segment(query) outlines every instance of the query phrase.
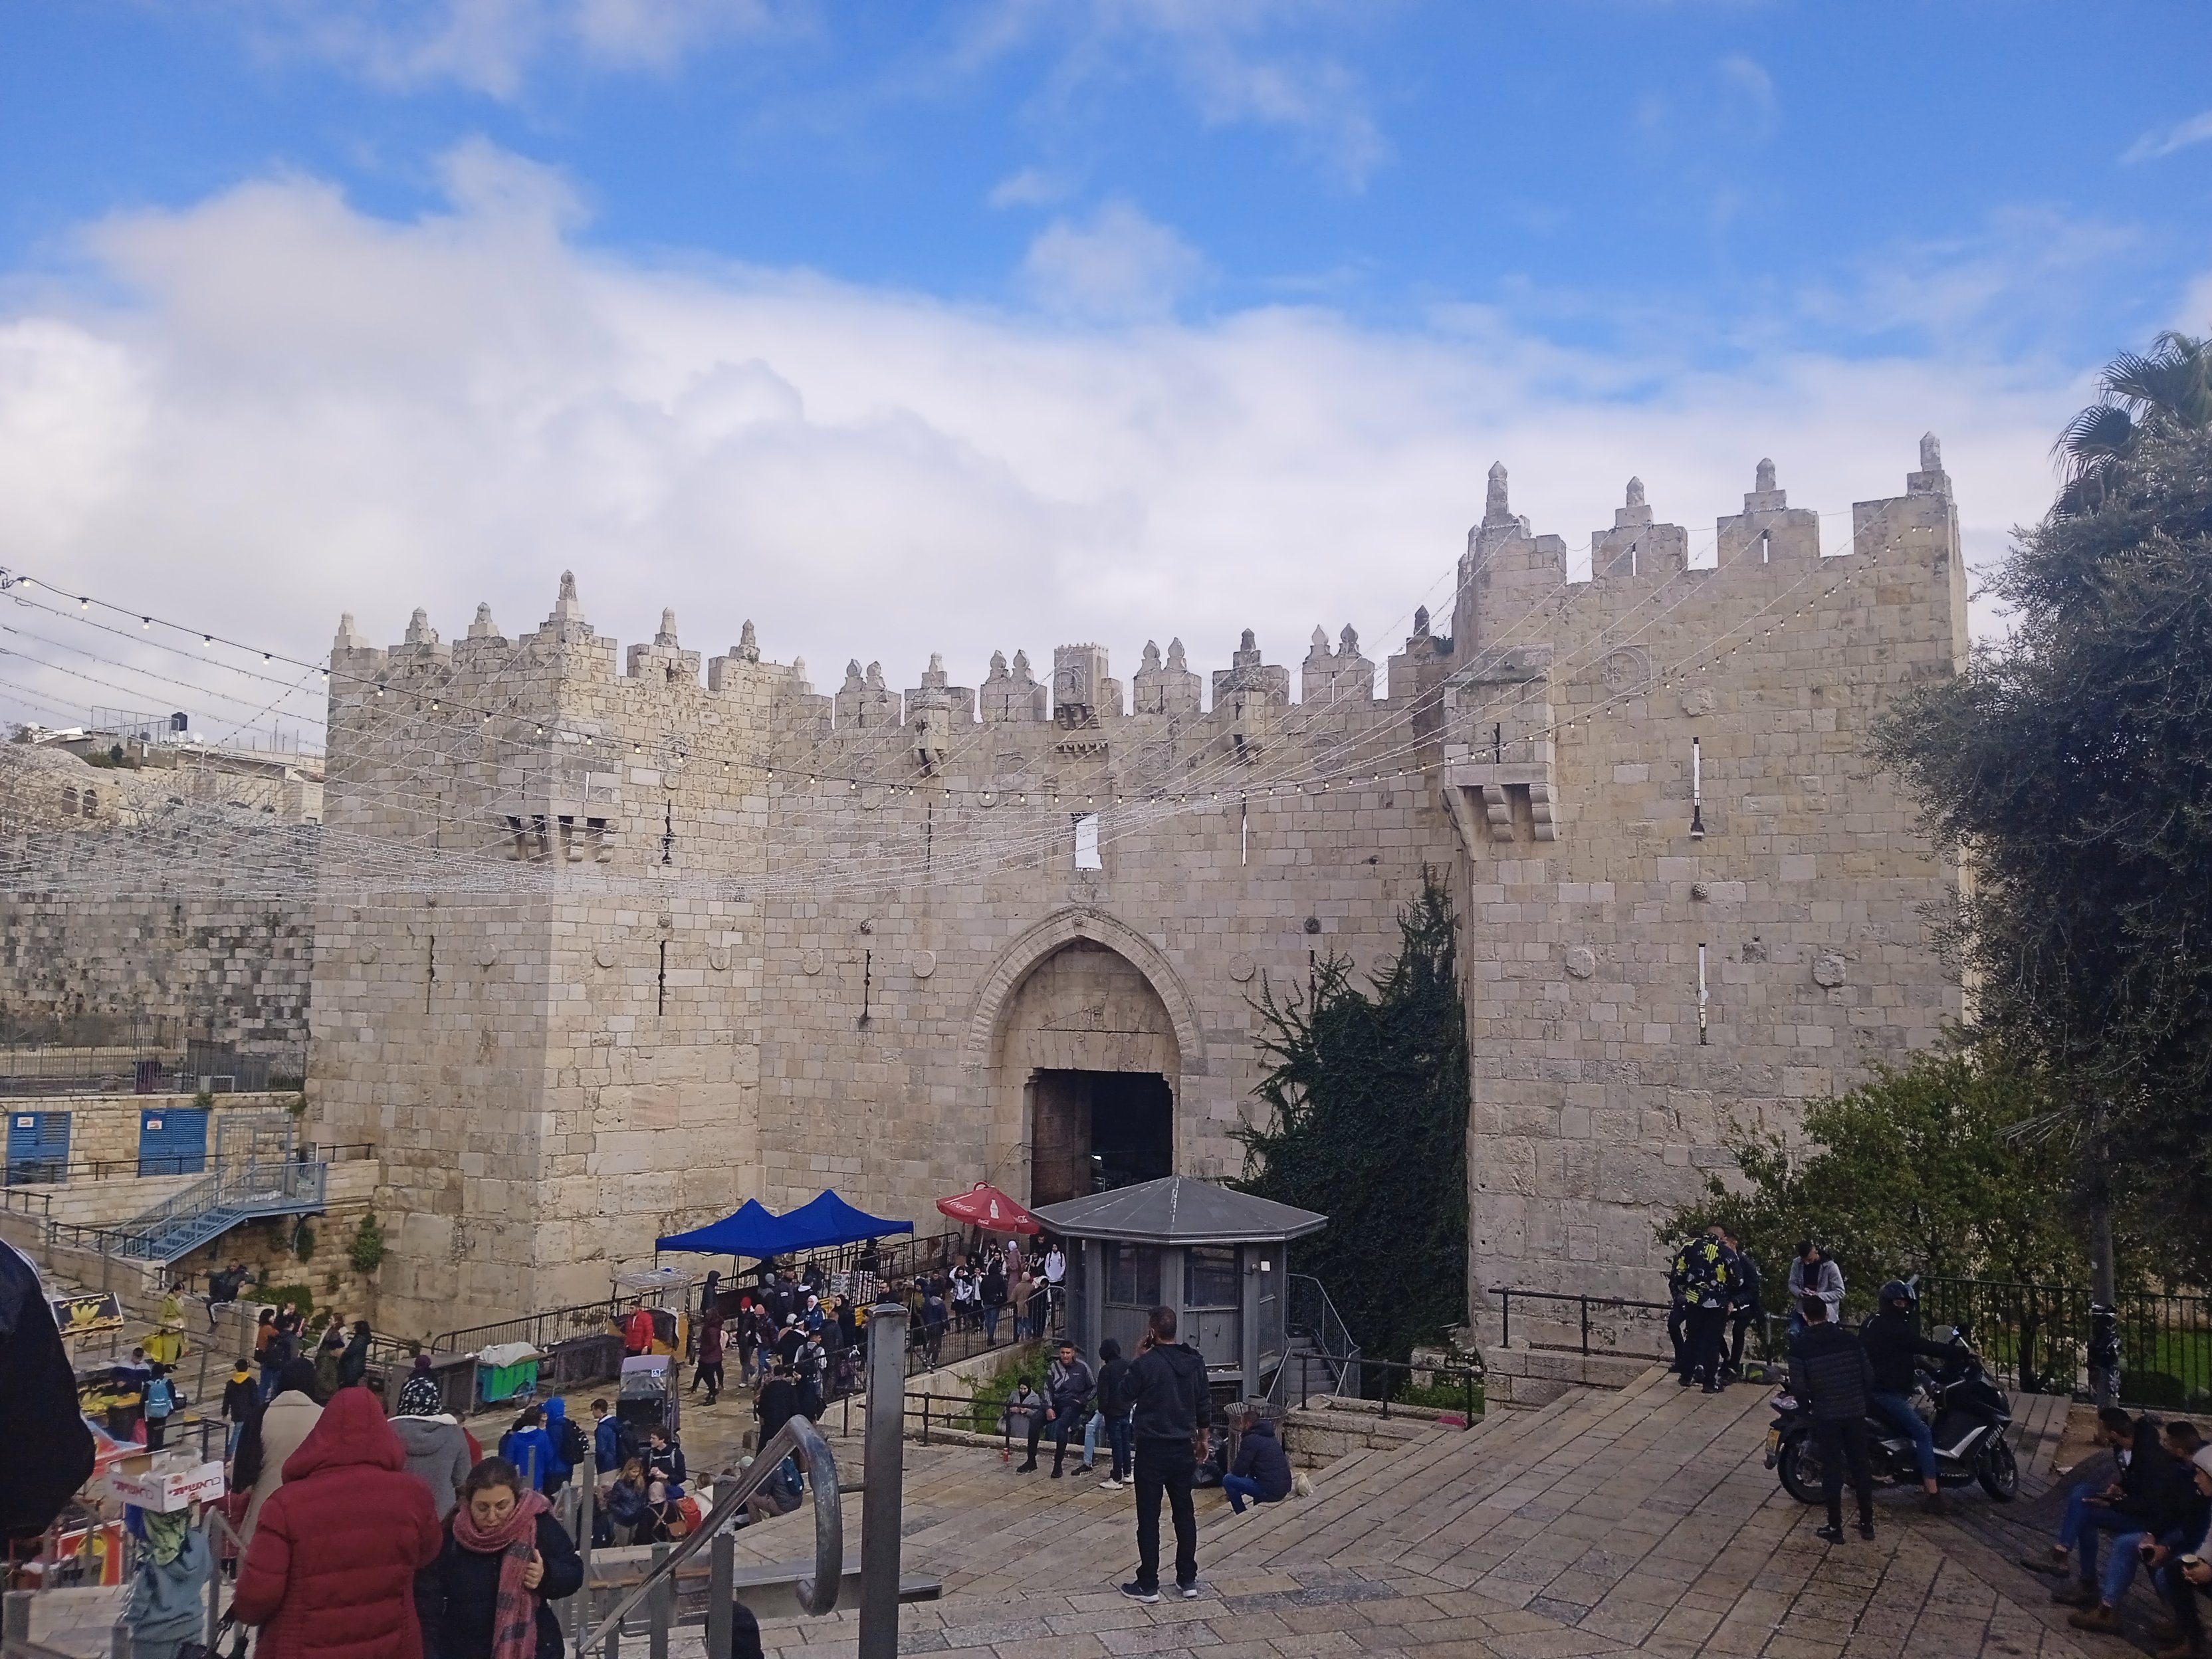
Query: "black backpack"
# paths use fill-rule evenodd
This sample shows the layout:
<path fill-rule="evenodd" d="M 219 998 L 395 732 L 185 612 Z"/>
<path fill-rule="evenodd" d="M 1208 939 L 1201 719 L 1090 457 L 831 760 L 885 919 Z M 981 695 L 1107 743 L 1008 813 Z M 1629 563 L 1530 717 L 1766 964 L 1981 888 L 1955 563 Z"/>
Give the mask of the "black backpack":
<path fill-rule="evenodd" d="M 564 1419 L 562 1436 L 558 1449 L 561 1459 L 573 1468 L 580 1467 L 591 1460 L 590 1448 L 580 1425 L 573 1419 Z"/>

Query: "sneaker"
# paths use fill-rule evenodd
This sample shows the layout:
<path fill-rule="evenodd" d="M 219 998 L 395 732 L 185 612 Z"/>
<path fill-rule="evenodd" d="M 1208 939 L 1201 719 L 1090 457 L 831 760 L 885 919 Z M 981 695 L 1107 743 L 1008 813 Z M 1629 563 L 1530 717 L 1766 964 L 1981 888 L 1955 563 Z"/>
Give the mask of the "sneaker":
<path fill-rule="evenodd" d="M 1090 1462 L 1085 1462 L 1079 1465 L 1079 1470 L 1080 1474 L 1088 1474 L 1094 1472 L 1094 1464 Z"/>
<path fill-rule="evenodd" d="M 1194 1581 L 1189 1583 L 1178 1585 L 1178 1590 L 1183 1599 L 1197 1599 L 1200 1593 L 1197 1584 Z"/>
<path fill-rule="evenodd" d="M 1816 1529 L 1815 1536 L 1831 1544 L 1839 1544 L 1844 1541 L 1844 1534 L 1840 1528 L 1824 1524 Z"/>
<path fill-rule="evenodd" d="M 2116 1609 L 2111 1606 L 2100 1601 L 2069 1614 L 2067 1621 L 2070 1627 L 2087 1632 L 2118 1634 L 2121 1632 L 2121 1623 Z"/>
<path fill-rule="evenodd" d="M 1722 1394 L 1724 1390 L 1724 1385 L 1718 1382 L 1707 1382 L 1703 1389 L 1703 1393 L 1708 1395 Z"/>
<path fill-rule="evenodd" d="M 2046 1553 L 2038 1554 L 2023 1555 L 2018 1559 L 2020 1564 L 2032 1571 L 2051 1577 L 2064 1577 L 2072 1566 L 2071 1554 L 2068 1552 Z"/>
<path fill-rule="evenodd" d="M 1133 1581 L 1121 1586 L 1121 1592 L 1125 1597 L 1145 1603 L 1158 1603 L 1161 1599 L 1159 1590 L 1155 1587 L 1148 1588 L 1137 1582 Z"/>
<path fill-rule="evenodd" d="M 1123 1483 L 1118 1479 L 1110 1477 L 1099 1482 L 1100 1489 L 1117 1492 L 1123 1489 Z"/>

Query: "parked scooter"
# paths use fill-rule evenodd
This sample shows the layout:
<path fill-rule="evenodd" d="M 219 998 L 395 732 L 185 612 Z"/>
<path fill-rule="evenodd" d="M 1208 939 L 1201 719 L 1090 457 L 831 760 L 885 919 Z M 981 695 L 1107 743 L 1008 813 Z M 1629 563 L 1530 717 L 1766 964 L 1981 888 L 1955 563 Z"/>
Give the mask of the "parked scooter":
<path fill-rule="evenodd" d="M 1951 1354 L 1931 1371 L 1923 1366 L 1915 1404 L 1924 1399 L 1933 1410 L 1932 1432 L 1942 1486 L 1960 1486 L 1977 1481 L 1994 1500 L 2008 1503 L 2018 1496 L 2020 1480 L 2017 1459 L 2008 1436 L 2012 1416 L 2008 1398 L 1989 1377 L 1961 1327 L 1934 1332 L 1935 1340 L 1947 1345 Z M 1822 1502 L 1822 1468 L 1810 1407 L 1785 1391 L 1772 1401 L 1777 1415 L 1770 1426 L 1765 1462 L 1791 1496 L 1808 1505 Z M 1921 1482 L 1913 1442 L 1885 1419 L 1869 1415 L 1866 1421 L 1870 1474 L 1875 1484 L 1919 1487 Z"/>

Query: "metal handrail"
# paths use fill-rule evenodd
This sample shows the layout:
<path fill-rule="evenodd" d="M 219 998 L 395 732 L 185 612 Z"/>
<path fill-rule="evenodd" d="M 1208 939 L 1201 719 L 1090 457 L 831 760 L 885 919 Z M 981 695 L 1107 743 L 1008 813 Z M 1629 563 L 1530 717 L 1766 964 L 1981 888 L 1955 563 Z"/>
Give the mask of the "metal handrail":
<path fill-rule="evenodd" d="M 843 1538 L 841 1492 L 834 1454 L 810 1420 L 794 1415 L 756 1454 L 753 1464 L 726 1484 L 717 1482 L 717 1501 L 711 1514 L 647 1571 L 598 1624 L 577 1637 L 574 1649 L 578 1656 L 599 1647 L 619 1631 L 623 1619 L 734 1519 L 787 1456 L 799 1456 L 813 1499 L 816 1536 L 814 1577 L 799 1582 L 795 1591 L 802 1611 L 818 1617 L 836 1608 L 843 1573 Z"/>
<path fill-rule="evenodd" d="M 1671 1312 L 1671 1304 L 1620 1297 L 1536 1291 L 1503 1286 L 1492 1288 L 1491 1293 L 1501 1298 L 1500 1345 L 1510 1346 L 1510 1309 L 1513 1297 L 1531 1301 L 1576 1303 L 1579 1306 L 1581 1329 L 1581 1353 L 1586 1357 L 1591 1352 L 1589 1311 L 1592 1305 L 1663 1314 Z"/>

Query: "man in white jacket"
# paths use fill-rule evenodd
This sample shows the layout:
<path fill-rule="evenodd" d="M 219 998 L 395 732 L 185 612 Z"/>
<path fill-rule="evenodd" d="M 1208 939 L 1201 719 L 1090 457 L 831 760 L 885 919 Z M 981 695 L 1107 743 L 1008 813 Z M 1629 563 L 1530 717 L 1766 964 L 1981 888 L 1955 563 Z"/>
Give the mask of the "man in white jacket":
<path fill-rule="evenodd" d="M 1804 1328 L 1803 1317 L 1797 1310 L 1805 1297 L 1817 1297 L 1827 1304 L 1829 1323 L 1839 1323 L 1845 1285 L 1839 1266 L 1828 1257 L 1815 1240 L 1802 1240 L 1787 1276 L 1790 1312 L 1787 1334 L 1793 1342 Z"/>

